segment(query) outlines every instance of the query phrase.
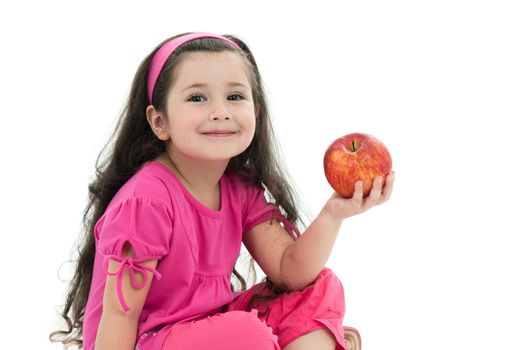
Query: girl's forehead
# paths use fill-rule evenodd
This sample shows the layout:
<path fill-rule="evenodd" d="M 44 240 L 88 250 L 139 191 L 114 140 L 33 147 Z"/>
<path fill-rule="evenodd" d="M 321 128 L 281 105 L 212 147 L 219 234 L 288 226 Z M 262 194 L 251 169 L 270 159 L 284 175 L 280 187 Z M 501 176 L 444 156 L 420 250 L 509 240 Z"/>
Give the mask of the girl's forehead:
<path fill-rule="evenodd" d="M 249 82 L 249 76 L 247 68 L 241 56 L 234 52 L 226 51 L 220 52 L 194 52 L 186 54 L 179 63 L 173 73 L 174 81 L 175 84 L 183 84 L 191 81 L 200 80 L 229 79 L 242 80 L 240 81 Z"/>

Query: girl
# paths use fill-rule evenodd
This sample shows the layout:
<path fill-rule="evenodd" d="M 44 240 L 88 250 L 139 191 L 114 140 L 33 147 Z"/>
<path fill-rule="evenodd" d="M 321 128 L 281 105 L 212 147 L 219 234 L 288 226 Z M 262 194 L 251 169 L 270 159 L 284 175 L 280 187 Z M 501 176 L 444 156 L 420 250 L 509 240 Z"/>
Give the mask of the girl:
<path fill-rule="evenodd" d="M 332 249 L 342 220 L 386 201 L 392 192 L 393 174 L 389 175 L 383 189 L 378 177 L 370 195 L 362 199 L 362 185 L 357 187 L 352 199 L 345 199 L 334 194 L 302 236 L 295 227 L 298 217 L 293 193 L 276 158 L 266 100 L 256 62 L 247 46 L 238 38 L 204 33 L 188 33 L 166 40 L 143 61 L 136 74 L 127 105 L 115 132 L 116 138 L 109 155 L 97 170 L 97 179 L 89 186 L 90 200 L 84 214 L 85 240 L 80 250 L 77 267 L 62 315 L 68 324 L 68 330 L 52 333 L 52 341 L 61 335 L 63 344 L 80 343 L 86 349 L 261 349 L 330 349 L 359 348 L 358 333 L 349 329 L 347 335 L 354 343 L 345 345 L 342 322 L 345 310 L 343 289 L 337 277 L 324 266 Z M 234 268 L 242 243 L 267 276 L 266 281 L 246 290 L 245 281 Z M 234 292 L 230 281 L 232 270 L 243 285 L 242 292 Z"/>

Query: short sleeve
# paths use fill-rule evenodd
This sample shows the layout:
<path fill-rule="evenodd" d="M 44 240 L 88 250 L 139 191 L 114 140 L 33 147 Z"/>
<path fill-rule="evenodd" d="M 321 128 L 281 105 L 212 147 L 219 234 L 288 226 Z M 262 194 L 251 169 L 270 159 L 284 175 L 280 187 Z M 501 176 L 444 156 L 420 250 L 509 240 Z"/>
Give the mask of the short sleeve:
<path fill-rule="evenodd" d="M 112 255 L 121 256 L 124 244 L 128 241 L 135 253 L 137 259 L 154 258 L 160 259 L 168 253 L 172 232 L 172 214 L 167 205 L 160 201 L 145 197 L 132 197 L 110 207 L 95 226 L 95 233 L 98 239 L 97 245 L 97 249 L 103 256 Z"/>
<path fill-rule="evenodd" d="M 142 263 L 146 260 L 153 259 L 160 259 L 168 253 L 172 231 L 172 216 L 170 210 L 163 202 L 145 197 L 127 199 L 108 208 L 106 212 L 97 223 L 95 227 L 95 235 L 97 239 L 97 251 L 104 256 L 104 268 L 108 276 L 115 276 L 117 280 L 117 295 L 122 308 L 126 312 L 131 310 L 124 299 L 123 289 L 123 274 L 125 270 L 130 270 L 131 285 L 135 289 L 142 289 L 146 283 L 146 271 L 152 272 L 157 279 L 161 279 L 161 274 L 157 271 Z M 122 250 L 126 241 L 131 245 L 135 253 L 135 257 L 122 257 Z M 119 269 L 115 273 L 109 270 L 110 259 L 120 263 Z M 142 276 L 140 284 L 135 276 L 136 272 Z"/>
<path fill-rule="evenodd" d="M 243 225 L 243 232 L 247 232 L 259 224 L 271 220 L 276 220 L 282 223 L 285 228 L 292 238 L 296 239 L 300 236 L 300 232 L 294 225 L 289 222 L 281 212 L 277 205 L 268 202 L 264 194 L 264 188 L 261 186 L 254 186 L 247 189 L 247 195 Z"/>
<path fill-rule="evenodd" d="M 278 211 L 277 207 L 274 204 L 268 203 L 264 195 L 264 188 L 261 186 L 251 186 L 246 189 L 246 196 L 244 209 L 243 228 L 243 232 L 247 232 L 260 223 L 270 220 L 275 217 Z"/>

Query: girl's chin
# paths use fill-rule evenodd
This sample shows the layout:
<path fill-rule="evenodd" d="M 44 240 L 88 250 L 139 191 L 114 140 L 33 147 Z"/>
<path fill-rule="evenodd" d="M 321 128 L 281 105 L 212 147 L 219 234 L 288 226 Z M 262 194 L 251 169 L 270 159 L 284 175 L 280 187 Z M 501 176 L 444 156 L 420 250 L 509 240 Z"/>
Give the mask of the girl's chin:
<path fill-rule="evenodd" d="M 221 163 L 228 163 L 231 159 L 245 151 L 248 147 L 248 145 L 245 147 L 222 147 L 218 146 L 212 147 L 204 147 L 201 149 L 196 150 L 194 149 L 180 149 L 174 152 L 176 154 L 173 159 L 181 158 L 192 159 L 198 161 L 203 161 Z"/>

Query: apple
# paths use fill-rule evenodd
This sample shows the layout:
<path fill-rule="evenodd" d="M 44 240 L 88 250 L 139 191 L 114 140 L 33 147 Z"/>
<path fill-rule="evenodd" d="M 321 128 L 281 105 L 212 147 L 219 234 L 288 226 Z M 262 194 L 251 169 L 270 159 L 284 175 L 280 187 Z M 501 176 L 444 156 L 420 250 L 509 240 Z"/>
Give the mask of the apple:
<path fill-rule="evenodd" d="M 351 133 L 335 140 L 327 149 L 324 156 L 324 167 L 325 175 L 329 183 L 338 194 L 344 197 L 350 197 L 354 194 L 355 183 L 361 179 L 363 182 L 363 196 L 367 196 L 370 192 L 375 178 L 382 175 L 383 186 L 385 183 L 387 175 L 391 172 L 392 164 L 390 153 L 384 144 L 376 138 L 370 135 L 362 133 Z"/>

